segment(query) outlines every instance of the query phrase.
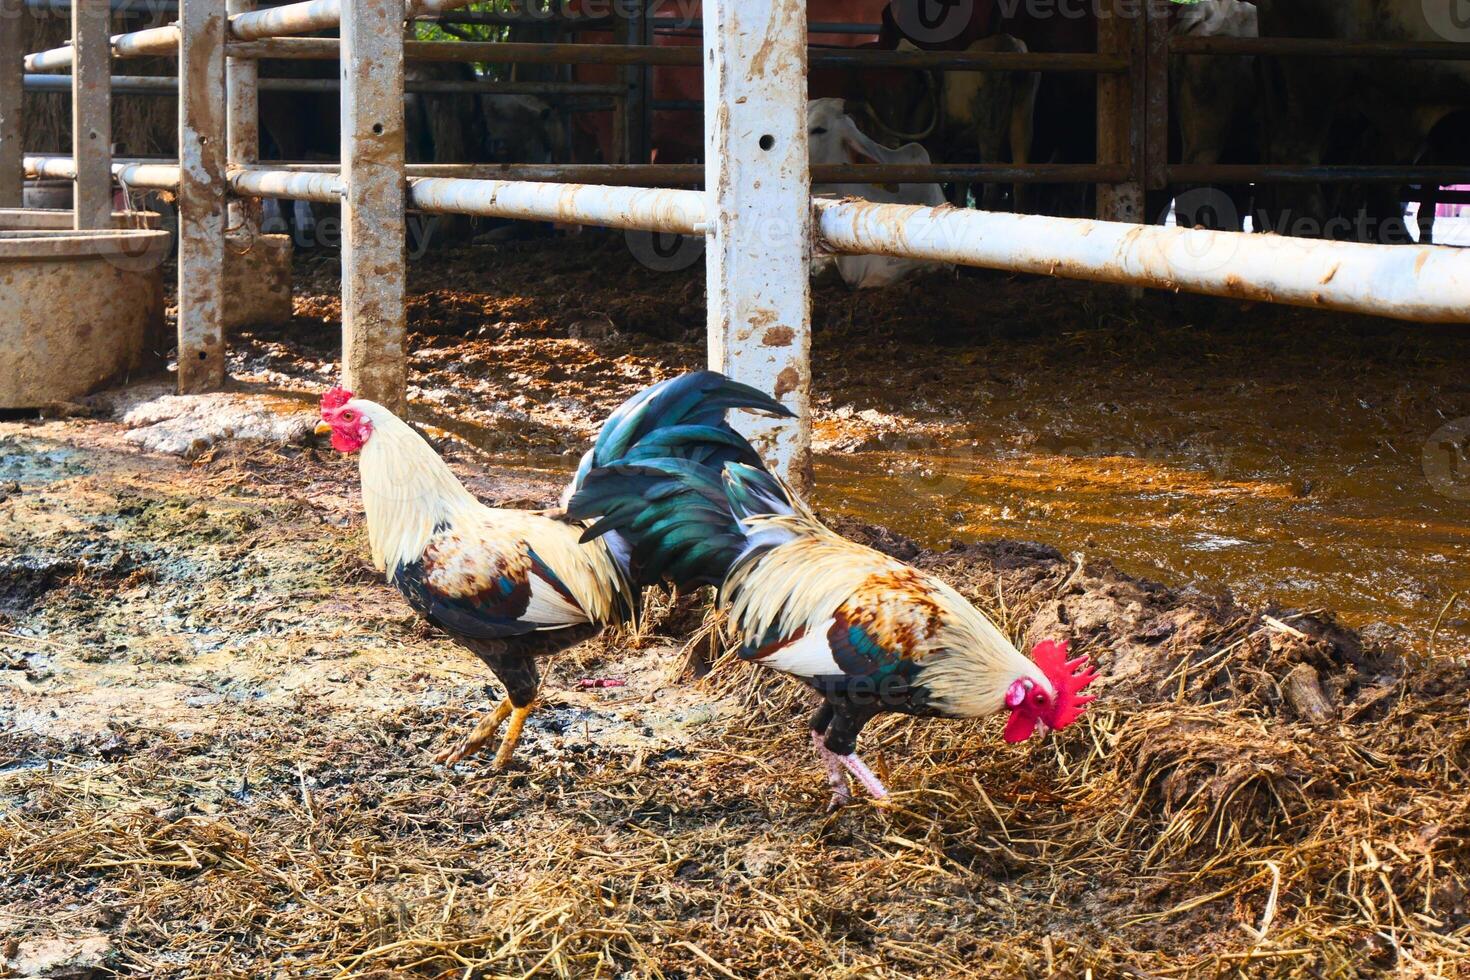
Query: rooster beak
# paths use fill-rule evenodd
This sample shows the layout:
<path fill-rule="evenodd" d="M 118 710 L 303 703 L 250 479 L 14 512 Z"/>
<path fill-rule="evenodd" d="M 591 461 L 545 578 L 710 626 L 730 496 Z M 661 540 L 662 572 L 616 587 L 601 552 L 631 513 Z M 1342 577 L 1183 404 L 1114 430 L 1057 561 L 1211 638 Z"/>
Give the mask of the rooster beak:
<path fill-rule="evenodd" d="M 332 431 L 331 425 L 325 421 L 321 421 L 316 426 L 313 433 L 317 436 L 321 436 L 330 435 Z"/>

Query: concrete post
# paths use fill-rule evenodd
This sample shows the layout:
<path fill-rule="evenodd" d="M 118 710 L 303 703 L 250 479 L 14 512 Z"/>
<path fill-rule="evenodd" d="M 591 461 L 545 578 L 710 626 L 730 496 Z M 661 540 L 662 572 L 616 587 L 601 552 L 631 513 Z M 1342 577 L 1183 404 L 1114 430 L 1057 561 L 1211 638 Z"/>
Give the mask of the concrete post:
<path fill-rule="evenodd" d="M 79 230 L 111 227 L 112 201 L 111 144 L 111 17 L 109 0 L 72 0 L 71 11 L 72 38 L 75 51 L 72 69 L 72 151 L 76 164 L 73 205 L 73 227 Z"/>
<path fill-rule="evenodd" d="M 706 189 L 709 215 L 707 269 L 709 366 L 772 394 L 798 415 L 797 421 L 775 421 L 740 415 L 731 421 L 751 440 L 773 471 L 803 490 L 809 482 L 810 291 L 808 269 L 811 246 L 810 184 L 806 124 L 806 0 L 772 0 L 759 4 L 733 0 L 706 0 L 704 7 Z"/>
<path fill-rule="evenodd" d="M 406 401 L 405 202 L 403 79 L 403 0 L 345 0 L 341 26 L 341 118 L 343 198 L 342 295 L 343 364 L 345 384 L 356 393 L 399 411 Z"/>
<path fill-rule="evenodd" d="M 225 377 L 223 330 L 226 208 L 226 131 L 225 44 L 227 29 L 225 0 L 182 0 L 180 10 L 179 77 L 180 81 L 178 299 L 178 386 L 180 393 L 196 393 L 220 389 Z"/>

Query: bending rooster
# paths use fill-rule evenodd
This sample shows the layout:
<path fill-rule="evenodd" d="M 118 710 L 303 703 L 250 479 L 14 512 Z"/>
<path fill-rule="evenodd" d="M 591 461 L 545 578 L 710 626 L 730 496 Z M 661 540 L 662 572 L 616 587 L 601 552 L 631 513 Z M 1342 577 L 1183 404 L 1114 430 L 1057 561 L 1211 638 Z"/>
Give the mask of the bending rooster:
<path fill-rule="evenodd" d="M 570 515 L 602 518 L 583 536 L 586 541 L 606 532 L 623 535 L 644 559 L 646 575 L 667 577 L 680 584 L 715 583 L 740 644 L 740 658 L 797 676 L 821 694 L 824 703 L 810 721 L 814 746 L 827 771 L 834 807 L 850 802 L 844 768 L 876 798 L 886 798 L 886 789 L 855 752 L 861 727 L 881 711 L 956 718 L 977 718 L 1009 709 L 1005 741 L 1022 741 L 1038 729 L 1062 729 L 1075 720 L 1093 696 L 1079 694 L 1095 677 L 1085 657 L 1067 660 L 1065 643 L 1039 642 L 1029 660 L 981 613 L 942 580 L 831 532 L 781 483 L 763 470 L 735 461 L 717 479 L 710 470 L 673 458 L 593 469 L 569 504 Z"/>
<path fill-rule="evenodd" d="M 638 572 L 640 555 L 615 534 L 583 544 L 581 528 L 551 513 L 490 508 L 478 503 L 420 435 L 385 408 L 337 387 L 323 396 L 318 434 L 329 434 L 335 450 L 357 454 L 373 562 L 416 611 L 483 660 L 505 688 L 506 696 L 457 747 L 440 754 L 436 761 L 452 764 L 481 750 L 510 719 L 493 764 L 501 768 L 510 760 L 540 686 L 536 658 L 554 654 L 636 616 L 641 587 L 654 581 Z M 650 457 L 670 457 L 714 475 L 730 462 L 758 463 L 758 455 L 723 419 L 728 408 L 745 408 L 777 415 L 790 414 L 768 396 L 709 371 L 674 378 L 637 394 L 611 415 L 567 491 L 569 497 L 592 468 Z"/>

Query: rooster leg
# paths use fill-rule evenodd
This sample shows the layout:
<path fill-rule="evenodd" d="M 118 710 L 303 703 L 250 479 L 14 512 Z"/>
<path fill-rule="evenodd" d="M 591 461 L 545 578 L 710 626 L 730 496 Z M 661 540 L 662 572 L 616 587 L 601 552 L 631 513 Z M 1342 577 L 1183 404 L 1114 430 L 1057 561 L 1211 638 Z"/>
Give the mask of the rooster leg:
<path fill-rule="evenodd" d="M 829 785 L 832 791 L 832 797 L 828 808 L 829 812 L 851 803 L 851 794 L 848 788 L 842 764 L 838 757 L 827 748 L 823 742 L 821 733 L 812 730 L 814 749 L 826 768 Z"/>
<path fill-rule="evenodd" d="M 493 764 L 496 769 L 502 769 L 507 766 L 520 739 L 525 721 L 532 709 L 532 705 L 529 704 L 523 707 L 514 707 L 511 712 L 509 726 L 496 754 Z"/>
<path fill-rule="evenodd" d="M 485 715 L 470 734 L 456 746 L 439 754 L 434 761 L 447 765 L 452 765 L 478 752 L 493 739 L 504 721 L 512 713 L 513 707 L 509 699 L 502 700 L 493 711 Z"/>
<path fill-rule="evenodd" d="M 878 778 L 856 754 L 837 756 L 837 760 L 864 786 L 875 800 L 886 800 L 889 794 L 886 789 Z"/>
<path fill-rule="evenodd" d="M 856 753 L 856 742 L 858 734 L 863 726 L 877 711 L 876 706 L 857 706 L 844 697 L 829 701 L 832 713 L 822 745 L 833 758 L 859 781 L 875 800 L 886 800 L 889 794 L 881 782 Z"/>

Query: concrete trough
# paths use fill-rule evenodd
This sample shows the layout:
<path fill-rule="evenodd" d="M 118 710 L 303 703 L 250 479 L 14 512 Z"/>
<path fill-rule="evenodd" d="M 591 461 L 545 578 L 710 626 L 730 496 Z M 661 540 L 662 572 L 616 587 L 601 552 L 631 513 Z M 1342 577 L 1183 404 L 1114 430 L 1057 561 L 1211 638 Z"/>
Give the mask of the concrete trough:
<path fill-rule="evenodd" d="M 68 208 L 38 208 L 28 207 L 13 209 L 0 209 L 0 230 L 7 231 L 29 230 L 48 231 L 70 231 L 73 227 L 73 212 Z M 140 229 L 153 230 L 162 227 L 162 215 L 151 211 L 115 211 L 112 216 L 114 227 L 120 229 Z"/>
<path fill-rule="evenodd" d="M 74 400 L 157 363 L 159 352 L 165 349 L 162 270 L 171 239 L 166 231 L 142 229 L 87 231 L 0 228 L 0 409 L 32 408 Z"/>
<path fill-rule="evenodd" d="M 290 321 L 292 314 L 292 267 L 293 245 L 289 234 L 256 234 L 247 229 L 227 231 L 224 282 L 225 293 L 229 300 L 223 310 L 223 321 L 226 331 L 283 325 Z"/>
<path fill-rule="evenodd" d="M 231 330 L 283 325 L 292 318 L 291 280 L 293 248 L 290 236 L 278 234 L 253 234 L 246 229 L 229 232 L 226 256 L 225 285 L 231 301 L 224 311 L 225 327 Z M 72 229 L 73 215 L 69 209 L 28 208 L 0 210 L 0 230 L 32 230 L 63 231 Z M 120 229 L 165 229 L 172 237 L 173 229 L 165 226 L 163 214 L 152 211 L 120 211 L 113 214 L 114 227 Z"/>

